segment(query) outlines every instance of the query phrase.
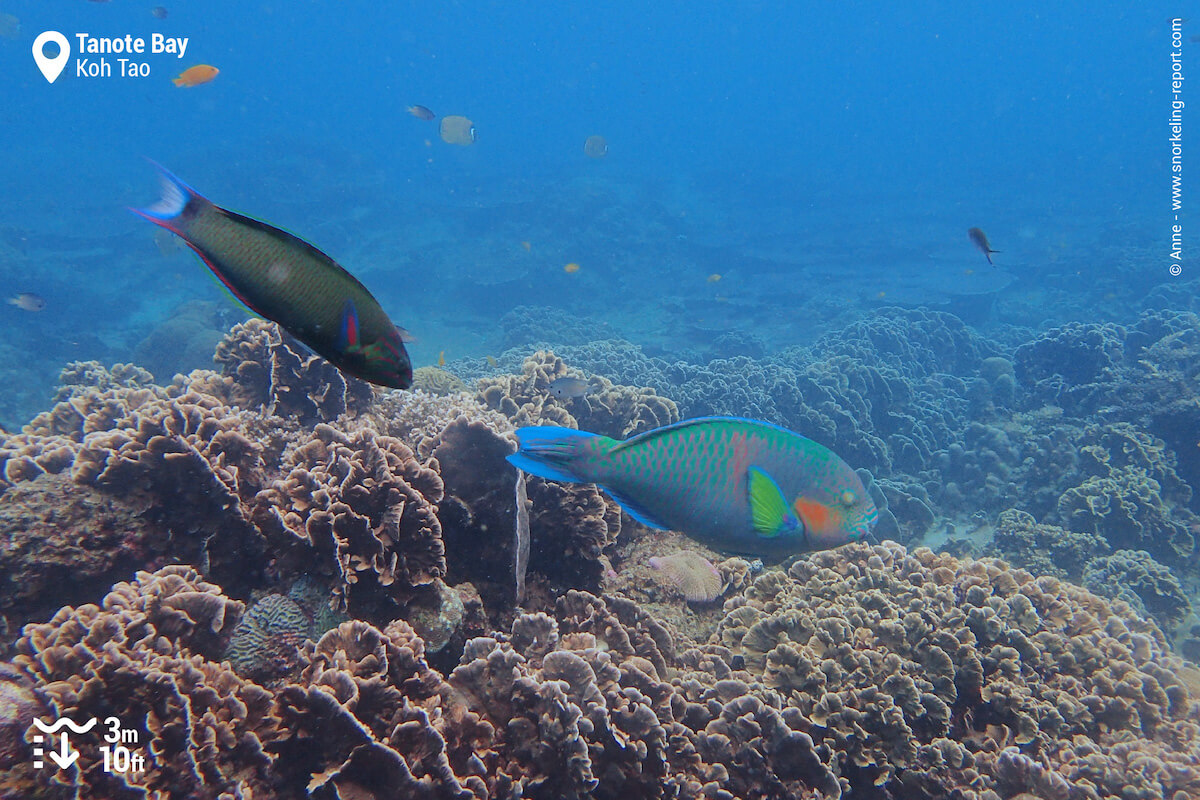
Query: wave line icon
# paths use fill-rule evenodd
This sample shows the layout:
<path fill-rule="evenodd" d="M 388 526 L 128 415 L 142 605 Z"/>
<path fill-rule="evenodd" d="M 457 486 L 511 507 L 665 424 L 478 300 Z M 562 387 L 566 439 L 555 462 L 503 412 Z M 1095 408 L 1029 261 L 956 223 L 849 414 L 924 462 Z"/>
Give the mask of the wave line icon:
<path fill-rule="evenodd" d="M 61 718 L 51 725 L 46 725 L 39 719 L 35 719 L 34 723 L 37 728 L 45 733 L 52 734 L 56 733 L 64 727 L 69 728 L 74 734 L 83 734 L 89 732 L 97 723 L 97 718 L 93 718 L 83 725 L 78 725 L 68 718 Z"/>

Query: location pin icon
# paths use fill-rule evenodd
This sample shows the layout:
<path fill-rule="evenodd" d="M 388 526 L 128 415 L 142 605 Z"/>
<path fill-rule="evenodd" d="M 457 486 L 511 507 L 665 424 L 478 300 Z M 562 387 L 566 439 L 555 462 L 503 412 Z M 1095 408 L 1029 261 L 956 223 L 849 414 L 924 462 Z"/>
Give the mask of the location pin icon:
<path fill-rule="evenodd" d="M 55 31 L 45 31 L 36 38 L 33 44 L 33 56 L 38 67 L 48 82 L 52 83 L 60 76 L 70 57 L 70 46 L 68 40 L 62 33 Z M 42 50 L 49 41 L 57 44 L 59 48 L 58 55 L 52 58 L 47 58 Z"/>

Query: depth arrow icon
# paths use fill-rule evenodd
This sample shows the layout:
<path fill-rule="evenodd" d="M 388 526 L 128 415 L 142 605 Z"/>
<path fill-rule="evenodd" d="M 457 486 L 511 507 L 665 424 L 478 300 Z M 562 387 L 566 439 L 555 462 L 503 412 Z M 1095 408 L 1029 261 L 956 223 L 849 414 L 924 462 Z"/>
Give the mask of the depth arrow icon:
<path fill-rule="evenodd" d="M 69 745 L 68 734 L 64 732 L 61 735 L 61 751 L 57 752 L 53 750 L 47 751 L 47 756 L 61 769 L 65 770 L 72 766 L 80 756 L 80 752 L 71 750 Z"/>

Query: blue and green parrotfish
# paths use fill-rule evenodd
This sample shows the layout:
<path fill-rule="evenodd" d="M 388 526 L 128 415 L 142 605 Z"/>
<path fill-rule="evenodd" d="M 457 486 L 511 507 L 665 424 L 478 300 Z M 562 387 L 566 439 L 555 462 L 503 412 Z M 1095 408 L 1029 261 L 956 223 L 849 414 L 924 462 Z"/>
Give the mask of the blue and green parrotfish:
<path fill-rule="evenodd" d="M 196 252 L 219 280 L 252 311 L 279 324 L 299 341 L 349 375 L 383 386 L 404 389 L 412 384 L 412 365 L 403 343 L 402 333 L 363 284 L 319 249 L 285 231 L 214 205 L 160 166 L 162 197 L 155 205 L 132 211 L 177 235 Z"/>
<path fill-rule="evenodd" d="M 563 427 L 527 427 L 516 430 L 521 448 L 507 459 L 517 468 L 548 480 L 597 484 L 637 520 L 653 528 L 676 530 L 719 550 L 778 558 L 801 552 L 832 548 L 867 537 L 879 514 L 856 471 L 830 450 L 796 433 L 765 422 L 731 417 L 711 417 L 687 420 L 650 431 L 623 441 Z"/>

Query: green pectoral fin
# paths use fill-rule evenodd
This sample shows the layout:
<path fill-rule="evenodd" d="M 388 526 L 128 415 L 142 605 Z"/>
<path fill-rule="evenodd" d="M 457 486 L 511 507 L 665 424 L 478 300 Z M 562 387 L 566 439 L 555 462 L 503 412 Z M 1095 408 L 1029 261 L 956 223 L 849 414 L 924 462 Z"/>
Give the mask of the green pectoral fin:
<path fill-rule="evenodd" d="M 757 467 L 751 466 L 748 470 L 748 490 L 753 526 L 760 535 L 766 537 L 773 537 L 797 527 L 799 522 L 791 511 L 786 499 L 777 483 L 768 473 Z"/>

